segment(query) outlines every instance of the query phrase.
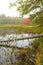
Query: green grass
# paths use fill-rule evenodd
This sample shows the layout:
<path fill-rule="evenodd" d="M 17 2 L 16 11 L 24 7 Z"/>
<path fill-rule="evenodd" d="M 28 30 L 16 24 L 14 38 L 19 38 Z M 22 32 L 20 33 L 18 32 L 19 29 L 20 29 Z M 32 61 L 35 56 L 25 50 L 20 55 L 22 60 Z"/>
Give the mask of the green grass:
<path fill-rule="evenodd" d="M 9 25 L 11 24 L 7 24 L 5 25 L 0 25 L 0 34 L 4 34 L 9 33 L 7 34 L 16 33 L 43 33 L 43 26 L 41 26 L 41 27 L 37 25 L 38 26 L 34 26 L 30 25 L 31 26 L 27 25 L 15 25 L 13 24 Z"/>

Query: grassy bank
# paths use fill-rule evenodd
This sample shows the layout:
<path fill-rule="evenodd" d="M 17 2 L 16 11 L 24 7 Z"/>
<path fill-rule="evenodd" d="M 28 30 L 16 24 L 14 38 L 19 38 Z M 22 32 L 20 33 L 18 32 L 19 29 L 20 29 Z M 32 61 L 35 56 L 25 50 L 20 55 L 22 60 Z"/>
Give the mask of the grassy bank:
<path fill-rule="evenodd" d="M 38 26 L 34 26 L 30 25 L 32 26 L 26 25 L 18 25 L 10 24 L 12 25 L 7 24 L 5 25 L 0 25 L 0 34 L 4 34 L 9 33 L 7 34 L 16 33 L 43 33 L 43 26 L 41 26 L 41 27 L 37 25 Z"/>

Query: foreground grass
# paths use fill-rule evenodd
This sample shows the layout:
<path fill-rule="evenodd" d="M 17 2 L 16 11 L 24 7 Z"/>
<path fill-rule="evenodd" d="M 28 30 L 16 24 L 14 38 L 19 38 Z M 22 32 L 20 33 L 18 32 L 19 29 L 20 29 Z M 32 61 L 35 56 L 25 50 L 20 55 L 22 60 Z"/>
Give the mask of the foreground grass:
<path fill-rule="evenodd" d="M 7 34 L 16 33 L 43 33 L 43 26 L 41 26 L 41 27 L 37 25 L 38 26 L 26 25 L 18 25 L 10 24 L 12 25 L 7 24 L 5 25 L 0 25 L 0 34 L 4 34 L 9 33 Z"/>

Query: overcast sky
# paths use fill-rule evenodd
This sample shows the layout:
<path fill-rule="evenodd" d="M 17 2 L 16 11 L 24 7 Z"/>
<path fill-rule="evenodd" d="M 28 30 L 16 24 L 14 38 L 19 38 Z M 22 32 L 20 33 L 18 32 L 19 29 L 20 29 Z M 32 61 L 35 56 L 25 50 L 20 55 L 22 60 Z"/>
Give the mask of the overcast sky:
<path fill-rule="evenodd" d="M 0 14 L 5 14 L 7 16 L 19 16 L 19 12 L 17 11 L 17 7 L 11 7 L 13 8 L 8 7 L 11 5 L 9 3 L 17 1 L 15 0 L 0 0 Z M 35 11 L 39 11 L 39 9 L 33 11 L 30 13 L 34 13 Z M 23 17 L 28 17 L 30 15 L 26 15 Z"/>
<path fill-rule="evenodd" d="M 16 0 L 0 0 L 0 14 L 5 14 L 7 16 L 19 16 L 19 12 L 15 10 L 18 8 L 16 7 L 12 7 L 10 10 L 9 5 L 10 2 L 14 2 Z"/>

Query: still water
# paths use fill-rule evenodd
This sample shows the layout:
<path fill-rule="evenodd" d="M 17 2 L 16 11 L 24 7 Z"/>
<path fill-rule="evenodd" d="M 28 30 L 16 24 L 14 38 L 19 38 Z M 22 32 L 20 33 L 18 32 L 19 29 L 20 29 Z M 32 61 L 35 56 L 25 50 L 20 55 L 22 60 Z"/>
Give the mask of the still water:
<path fill-rule="evenodd" d="M 7 63 L 8 61 L 11 62 L 11 58 L 10 60 L 11 56 L 11 54 L 13 50 L 11 49 L 13 48 L 10 48 L 0 47 L 0 65 L 1 65 L 2 62 L 2 65 L 6 65 L 3 63 L 6 63 L 6 60 L 8 60 Z M 34 39 L 29 39 L 27 40 L 26 38 L 25 40 L 21 40 L 12 42 L 9 43 L 9 45 L 18 47 L 22 48 L 20 47 L 27 47 L 25 48 L 30 47 L 32 46 L 30 46 L 31 42 L 33 42 Z M 17 38 L 24 38 L 29 36 L 30 37 L 34 35 L 32 34 L 8 34 L 0 36 L 0 40 L 3 40 L 1 39 L 6 40 L 11 40 Z M 12 58 L 13 56 L 13 63 L 15 58 L 13 54 Z M 14 52 L 17 51 L 16 49 Z M 0 43 L 0 44 L 4 44 L 2 43 Z M 4 43 L 5 45 L 5 42 Z"/>
<path fill-rule="evenodd" d="M 16 39 L 19 38 L 17 39 L 22 38 L 24 38 L 33 36 L 33 34 L 10 34 L 8 35 L 7 33 L 6 35 L 0 36 L 0 40 L 3 40 L 1 39 L 6 40 L 14 40 L 14 42 L 9 42 L 9 44 L 14 46 L 21 47 L 28 47 L 29 45 L 34 39 L 28 39 L 15 41 L 15 37 Z M 0 42 L 0 44 L 1 44 L 1 43 Z"/>

